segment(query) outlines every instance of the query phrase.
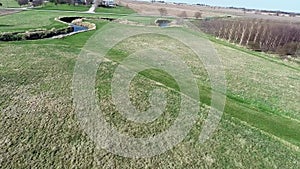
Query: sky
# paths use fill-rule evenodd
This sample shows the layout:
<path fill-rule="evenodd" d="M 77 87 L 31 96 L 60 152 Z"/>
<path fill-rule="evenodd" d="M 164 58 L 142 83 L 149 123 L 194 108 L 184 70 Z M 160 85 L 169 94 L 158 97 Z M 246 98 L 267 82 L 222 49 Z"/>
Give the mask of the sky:
<path fill-rule="evenodd" d="M 277 10 L 289 12 L 296 12 L 300 13 L 300 0 L 163 0 L 166 2 L 181 2 L 193 4 L 197 4 L 197 3 L 201 4 L 205 4 L 214 6 L 233 7 L 243 7 L 253 9 L 258 9 Z"/>

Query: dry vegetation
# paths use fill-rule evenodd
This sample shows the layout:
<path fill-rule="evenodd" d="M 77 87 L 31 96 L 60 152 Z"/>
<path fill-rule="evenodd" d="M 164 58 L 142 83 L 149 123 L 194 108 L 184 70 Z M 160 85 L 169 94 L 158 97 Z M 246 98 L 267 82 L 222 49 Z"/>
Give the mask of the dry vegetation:
<path fill-rule="evenodd" d="M 165 4 L 157 3 L 152 4 L 150 3 L 144 2 L 130 1 L 122 0 L 121 3 L 123 5 L 133 9 L 134 10 L 138 13 L 142 15 L 160 15 L 159 9 L 160 9 L 164 8 L 167 12 L 168 16 L 173 16 L 175 17 L 179 15 L 183 12 L 186 12 L 187 16 L 190 17 L 194 17 L 195 15 L 195 13 L 199 12 L 203 13 L 203 17 L 221 16 L 225 15 L 225 13 L 221 13 L 208 10 L 204 11 L 203 10 L 202 8 L 190 6 L 182 5 Z"/>
<path fill-rule="evenodd" d="M 249 12 L 249 11 L 246 12 L 240 9 L 233 9 L 217 7 L 201 6 L 194 5 L 176 4 L 151 3 L 147 2 L 136 1 L 128 0 L 119 0 L 120 4 L 127 6 L 133 9 L 140 14 L 145 15 L 159 15 L 158 9 L 161 8 L 165 8 L 167 11 L 169 16 L 173 16 L 175 17 L 177 16 L 185 10 L 189 18 L 190 17 L 194 17 L 196 12 L 201 12 L 203 18 L 208 17 L 228 16 L 233 16 L 246 18 L 253 19 L 261 19 L 281 21 L 291 22 L 295 22 L 300 23 L 300 17 L 278 16 L 262 13 Z"/>
<path fill-rule="evenodd" d="M 173 149 L 164 154 L 150 158 L 142 159 L 132 159 L 120 157 L 98 148 L 82 130 L 79 125 L 72 103 L 71 87 L 73 70 L 79 50 L 71 43 L 79 39 L 86 40 L 89 36 L 78 35 L 60 40 L 51 40 L 37 41 L 33 44 L 29 42 L 0 45 L 2 62 L 0 66 L 1 84 L 0 101 L 1 109 L 0 124 L 1 128 L 0 151 L 1 157 L 0 163 L 3 168 L 56 167 L 67 168 L 71 167 L 88 168 L 205 168 L 209 167 L 218 168 L 228 167 L 233 168 L 274 168 L 281 166 L 288 168 L 297 168 L 300 160 L 298 149 L 263 129 L 256 128 L 234 116 L 229 112 L 225 114 L 217 131 L 212 139 L 204 144 L 198 144 L 198 135 L 209 108 L 202 104 L 199 120 L 185 140 Z M 120 59 L 137 50 L 137 46 L 143 48 L 150 44 L 176 53 L 187 61 L 201 86 L 208 84 L 206 71 L 190 49 L 167 37 L 155 36 L 147 34 L 127 39 L 113 48 L 107 55 L 108 60 L 99 66 L 97 81 L 97 87 L 101 106 L 109 122 L 117 127 L 120 132 L 139 137 L 152 135 L 169 127 L 176 116 L 176 106 L 179 100 L 176 92 L 168 91 L 168 107 L 161 118 L 154 122 L 146 125 L 135 124 L 125 119 L 117 111 L 112 103 L 109 89 L 112 75 Z M 283 93 L 292 89 L 293 87 L 279 88 L 288 84 L 297 83 L 292 78 L 282 79 L 286 72 L 291 75 L 292 70 L 287 69 L 283 66 L 270 63 L 266 60 L 260 59 L 217 44 L 217 49 L 222 55 L 228 76 L 229 88 L 235 96 L 248 97 L 257 99 L 266 97 L 272 106 L 282 102 L 279 106 L 284 109 L 288 102 L 292 112 L 297 113 L 298 109 L 296 100 L 287 100 L 281 97 Z M 148 105 L 148 94 L 153 88 L 164 87 L 156 83 L 146 74 L 137 75 L 131 83 L 130 91 L 133 104 L 139 109 L 145 109 Z M 258 84 L 249 76 L 258 77 L 262 89 L 269 85 L 264 91 L 253 88 L 244 88 Z M 264 77 L 273 74 L 270 69 L 275 66 L 278 71 L 278 76 L 270 81 Z M 294 92 L 285 97 L 298 97 Z M 285 114 L 298 119 L 298 114 Z M 294 72 L 293 77 L 297 77 L 300 73 Z M 264 67 L 260 67 L 257 63 L 262 63 Z M 231 100 L 227 105 L 231 108 L 231 104 Z M 157 78 L 167 82 L 167 79 Z M 202 92 L 203 100 L 206 96 Z M 274 89 L 278 92 L 273 95 Z M 276 97 L 280 100 L 272 100 Z M 243 112 L 248 108 L 244 107 Z M 159 77 L 159 73 L 154 75 Z"/>
<path fill-rule="evenodd" d="M 259 51 L 276 53 L 282 56 L 286 56 L 289 55 L 295 57 L 300 57 L 300 25 L 296 24 L 281 22 L 274 22 L 267 20 L 243 19 L 213 19 L 206 21 L 198 22 L 198 26 L 205 32 L 213 35 L 218 38 L 226 40 L 231 43 L 236 43 L 236 44 L 245 46 L 256 51 Z"/>
<path fill-rule="evenodd" d="M 114 71 L 121 60 L 140 49 L 155 47 L 177 54 L 189 67 L 195 76 L 200 92 L 201 103 L 198 121 L 184 140 L 172 149 L 163 154 L 151 158 L 137 159 L 126 158 L 112 154 L 103 149 L 99 148 L 81 128 L 73 107 L 72 84 L 74 67 L 81 49 L 95 31 L 91 31 L 59 39 L 47 39 L 35 41 L 0 42 L 0 168 L 131 168 L 282 168 L 299 168 L 300 164 L 300 106 L 298 100 L 300 93 L 299 83 L 300 77 L 299 64 L 292 62 L 286 62 L 261 53 L 238 47 L 227 42 L 211 38 L 213 45 L 221 58 L 226 71 L 227 89 L 227 99 L 224 115 L 213 137 L 204 144 L 199 144 L 198 139 L 203 123 L 209 111 L 211 93 L 210 84 L 206 70 L 193 51 L 179 41 L 166 36 L 151 34 L 138 35 L 124 40 L 116 45 L 107 53 L 106 60 L 98 68 L 96 83 L 96 88 L 102 110 L 108 122 L 113 125 L 122 133 L 138 137 L 145 137 L 156 134 L 170 127 L 177 115 L 180 99 L 176 81 L 164 72 L 151 70 L 143 71 L 134 78 L 130 85 L 130 100 L 140 111 L 149 108 L 149 94 L 153 89 L 162 88 L 166 90 L 168 100 L 166 109 L 160 118 L 153 122 L 143 125 L 125 119 L 117 110 L 112 102 L 111 91 L 111 83 Z M 0 22 L 10 26 L 0 26 L 4 32 L 21 31 L 40 28 L 62 27 L 53 19 L 67 13 L 43 12 L 35 10 L 0 17 Z M 168 15 L 194 16 L 198 10 L 191 7 L 179 6 L 183 10 L 178 10 L 178 6 L 157 4 L 152 6 L 146 3 L 128 2 L 128 6 L 132 7 L 143 14 L 159 14 L 159 8 L 166 8 Z M 232 34 L 232 39 L 238 38 L 237 42 L 245 43 L 256 34 L 257 28 L 253 26 L 252 35 L 246 38 L 246 34 L 250 34 L 251 26 L 247 27 L 240 22 L 235 22 L 246 30 L 242 39 L 243 32 L 228 29 Z M 186 32 L 192 33 L 207 43 L 207 37 L 200 33 L 189 29 L 181 28 L 164 28 L 175 30 L 179 33 Z M 148 22 L 154 23 L 155 17 L 131 17 L 128 18 L 139 23 Z M 96 23 L 98 31 L 107 22 L 102 20 L 90 18 L 89 22 Z M 111 24 L 121 29 L 136 26 L 117 23 Z M 219 15 L 219 13 L 201 11 L 202 17 Z M 87 16 L 88 14 L 69 13 L 70 16 L 78 15 Z M 33 18 L 38 15 L 37 22 L 32 22 Z M 149 27 L 149 29 L 161 29 L 154 27 Z M 235 27 L 231 24 L 228 28 Z"/>
<path fill-rule="evenodd" d="M 0 12 L 0 16 L 5 15 L 7 15 L 19 12 L 19 10 L 11 10 L 1 9 Z"/>

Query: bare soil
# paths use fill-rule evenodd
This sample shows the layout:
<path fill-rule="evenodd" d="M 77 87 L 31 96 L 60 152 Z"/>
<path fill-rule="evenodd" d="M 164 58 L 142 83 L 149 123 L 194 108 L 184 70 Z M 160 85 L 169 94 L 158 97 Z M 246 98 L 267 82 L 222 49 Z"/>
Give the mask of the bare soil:
<path fill-rule="evenodd" d="M 19 10 L 12 10 L 0 9 L 0 16 L 5 15 L 7 15 L 15 13 L 20 12 Z"/>

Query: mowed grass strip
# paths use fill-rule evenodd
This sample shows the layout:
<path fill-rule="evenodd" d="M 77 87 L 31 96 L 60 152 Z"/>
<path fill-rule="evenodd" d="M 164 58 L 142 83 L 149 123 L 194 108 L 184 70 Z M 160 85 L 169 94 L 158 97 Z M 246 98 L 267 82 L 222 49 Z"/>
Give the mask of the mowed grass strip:
<path fill-rule="evenodd" d="M 300 130 L 299 132 L 300 125 L 299 121 L 281 115 L 281 113 L 266 106 L 261 106 L 253 105 L 246 101 L 245 98 L 240 97 L 231 93 L 227 93 L 227 98 L 225 110 L 225 113 L 237 118 L 244 122 L 261 130 L 275 136 L 287 141 L 299 147 L 300 145 Z M 120 44 L 116 48 L 111 50 L 108 54 L 108 58 L 118 62 L 119 62 L 137 49 L 133 48 L 139 45 L 135 42 L 143 42 L 144 44 L 149 43 L 152 47 L 157 45 L 157 47 L 161 47 L 159 41 L 163 42 L 165 44 L 171 44 L 174 46 L 180 45 L 165 37 L 159 37 L 155 35 L 144 35 L 146 36 L 136 37 L 136 40 L 130 39 Z M 175 80 L 165 75 L 165 72 L 157 70 L 151 70 L 140 73 L 145 77 L 157 82 L 164 84 L 166 87 L 171 88 L 178 92 L 181 92 Z M 211 95 L 211 88 L 209 87 L 209 83 L 204 83 L 199 79 L 198 85 L 200 92 L 200 96 L 201 102 L 205 104 L 210 105 Z M 173 52 L 185 52 L 189 53 L 188 49 L 184 48 L 180 48 L 180 51 L 174 50 L 173 48 Z M 200 68 L 201 64 L 198 64 L 197 70 Z M 166 51 L 171 45 L 167 45 Z M 155 41 L 150 39 L 157 39 L 156 43 Z M 285 67 L 285 65 L 281 65 L 279 66 Z"/>
<path fill-rule="evenodd" d="M 236 99 L 234 96 L 227 95 L 225 110 L 224 112 L 263 131 L 280 138 L 289 142 L 299 147 L 300 147 L 300 130 L 299 132 L 300 125 L 299 121 L 284 117 L 265 110 L 260 108 L 245 104 L 243 100 Z M 167 76 L 164 72 L 157 70 L 152 70 L 148 71 L 145 71 L 140 74 L 145 77 L 165 85 L 166 87 L 171 88 L 178 92 L 180 92 L 178 85 L 172 78 Z M 211 99 L 211 90 L 209 86 L 203 87 L 205 86 L 198 85 L 200 92 L 201 103 L 208 105 L 210 105 Z"/>
<path fill-rule="evenodd" d="M 95 12 L 101 13 L 105 13 L 120 14 L 131 14 L 136 13 L 135 11 L 129 8 L 122 6 L 117 6 L 113 8 L 109 8 L 101 7 L 96 8 Z"/>

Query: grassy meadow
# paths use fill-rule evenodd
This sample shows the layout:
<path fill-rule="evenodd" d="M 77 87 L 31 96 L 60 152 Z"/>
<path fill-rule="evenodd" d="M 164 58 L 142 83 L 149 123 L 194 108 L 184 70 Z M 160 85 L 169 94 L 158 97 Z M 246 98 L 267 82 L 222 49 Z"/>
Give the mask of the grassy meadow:
<path fill-rule="evenodd" d="M 98 148 L 85 132 L 81 129 L 73 106 L 72 87 L 73 72 L 78 55 L 85 44 L 96 31 L 90 31 L 59 39 L 47 39 L 31 41 L 5 42 L 0 42 L 0 168 L 132 168 L 297 168 L 300 164 L 300 106 L 299 102 L 300 94 L 299 84 L 300 76 L 299 64 L 280 60 L 263 54 L 236 47 L 223 41 L 217 40 L 186 28 L 163 28 L 190 32 L 202 38 L 210 39 L 222 60 L 226 73 L 227 87 L 225 111 L 219 126 L 211 139 L 203 144 L 198 143 L 198 139 L 203 123 L 207 116 L 209 110 L 211 94 L 210 82 L 206 70 L 193 51 L 178 41 L 168 37 L 152 34 L 148 34 L 131 37 L 121 42 L 112 48 L 106 56 L 107 60 L 100 65 L 97 73 L 96 88 L 99 98 L 99 102 L 108 122 L 113 125 L 122 133 L 137 137 L 145 137 L 156 134 L 165 130 L 172 125 L 178 113 L 180 98 L 176 81 L 166 73 L 156 70 L 149 70 L 139 73 L 131 83 L 129 92 L 131 97 L 131 102 L 140 110 L 146 110 L 149 106 L 149 92 L 154 89 L 161 88 L 166 90 L 168 101 L 164 113 L 156 121 L 143 125 L 134 123 L 124 118 L 117 110 L 112 101 L 110 85 L 114 72 L 120 61 L 140 48 L 155 47 L 175 53 L 186 62 L 195 76 L 200 92 L 201 104 L 199 113 L 200 117 L 184 141 L 165 153 L 151 158 L 133 159 L 118 156 Z M 55 12 L 31 10 L 10 15 L 0 16 L 0 32 L 10 32 L 65 27 L 60 23 L 53 20 L 60 16 L 80 16 L 97 18 L 111 15 L 95 14 L 86 14 L 74 12 Z M 124 7 L 103 11 L 100 7 L 97 12 L 113 13 L 117 14 L 126 13 Z M 130 19 L 141 23 L 154 21 L 153 17 L 130 17 Z M 95 23 L 98 31 L 109 22 L 97 19 L 92 19 L 88 21 Z M 111 23 L 119 28 L 134 26 Z M 110 17 L 119 17 L 114 14 Z M 3 22 L 6 26 L 1 26 Z M 161 29 L 155 27 L 151 29 Z"/>
<path fill-rule="evenodd" d="M 1 0 L 0 2 L 2 3 L 2 7 L 0 7 L 0 9 L 3 8 L 19 8 L 20 7 L 17 2 L 16 0 Z"/>

